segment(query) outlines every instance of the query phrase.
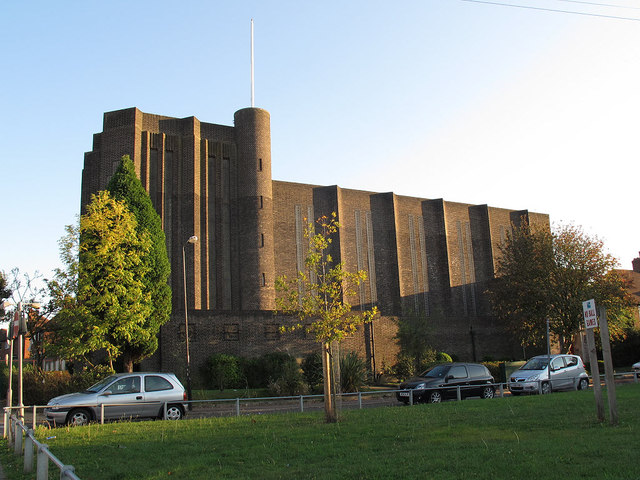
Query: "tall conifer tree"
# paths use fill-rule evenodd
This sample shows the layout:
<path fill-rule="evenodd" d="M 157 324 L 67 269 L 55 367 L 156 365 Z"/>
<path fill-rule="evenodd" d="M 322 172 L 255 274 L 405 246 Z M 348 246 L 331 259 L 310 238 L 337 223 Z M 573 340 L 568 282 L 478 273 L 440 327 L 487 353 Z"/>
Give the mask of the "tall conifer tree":
<path fill-rule="evenodd" d="M 139 234 L 147 232 L 151 238 L 152 244 L 151 250 L 143 256 L 142 260 L 148 267 L 147 275 L 142 279 L 151 295 L 153 310 L 145 325 L 152 334 L 147 342 L 132 346 L 128 356 L 135 359 L 145 358 L 153 354 L 158 346 L 158 334 L 161 326 L 168 321 L 171 311 L 171 291 L 168 282 L 170 274 L 170 264 L 166 250 L 165 235 L 162 229 L 161 219 L 156 211 L 148 194 L 136 174 L 134 165 L 129 156 L 122 156 L 121 163 L 108 185 L 107 189 L 115 199 L 124 201 L 128 208 L 134 215 L 137 221 L 137 230 Z"/>

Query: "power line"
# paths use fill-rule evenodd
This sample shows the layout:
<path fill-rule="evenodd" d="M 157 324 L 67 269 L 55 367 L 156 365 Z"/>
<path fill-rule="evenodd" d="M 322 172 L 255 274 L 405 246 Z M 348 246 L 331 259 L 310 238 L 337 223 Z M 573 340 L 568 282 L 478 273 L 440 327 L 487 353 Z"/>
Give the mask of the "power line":
<path fill-rule="evenodd" d="M 640 7 L 629 6 L 612 4 L 604 3 L 591 2 L 579 0 L 556 0 L 558 1 L 562 1 L 566 2 L 582 4 L 598 6 L 603 6 L 607 7 L 627 9 L 640 10 Z"/>
<path fill-rule="evenodd" d="M 460 0 L 465 2 L 485 4 L 509 7 L 519 8 L 542 11 L 588 16 L 597 17 L 620 20 L 624 20 L 640 22 L 640 18 L 637 18 L 618 16 L 573 11 L 569 11 L 549 8 L 537 7 L 507 3 L 495 1 L 481 0 Z"/>

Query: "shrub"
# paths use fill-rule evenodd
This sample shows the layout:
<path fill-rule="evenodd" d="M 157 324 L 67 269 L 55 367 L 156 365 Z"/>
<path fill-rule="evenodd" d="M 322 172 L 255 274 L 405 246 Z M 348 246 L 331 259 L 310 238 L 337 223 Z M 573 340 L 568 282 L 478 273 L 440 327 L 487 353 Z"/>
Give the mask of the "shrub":
<path fill-rule="evenodd" d="M 356 352 L 351 352 L 340 359 L 340 373 L 341 387 L 343 392 L 356 392 L 366 382 L 367 372 L 367 364 L 358 356 Z"/>
<path fill-rule="evenodd" d="M 500 369 L 500 364 L 505 362 L 493 361 L 485 361 L 481 363 L 489 370 L 489 371 L 494 378 L 495 382 L 501 382 L 502 380 L 502 375 Z"/>
<path fill-rule="evenodd" d="M 52 398 L 66 394 L 85 390 L 99 380 L 115 372 L 107 366 L 99 365 L 90 369 L 85 369 L 71 375 L 68 371 L 45 371 L 31 365 L 25 365 L 23 369 L 23 403 L 26 405 L 45 405 Z M 18 378 L 14 375 L 14 392 L 17 392 Z"/>
<path fill-rule="evenodd" d="M 640 328 L 626 328 L 623 335 L 619 338 L 612 341 L 611 346 L 612 360 L 615 367 L 628 367 L 640 360 Z"/>
<path fill-rule="evenodd" d="M 46 405 L 50 399 L 71 392 L 71 375 L 65 371 L 60 371 L 46 372 L 30 366 L 25 366 L 23 370 L 23 403 L 26 405 Z M 16 375 L 14 383 L 14 400 L 16 400 L 17 384 L 18 379 Z"/>
<path fill-rule="evenodd" d="M 287 353 L 281 352 L 273 352 L 260 356 L 260 362 L 264 371 L 264 376 L 267 382 L 288 375 L 293 371 L 299 371 L 300 367 L 299 367 L 295 358 Z"/>
<path fill-rule="evenodd" d="M 283 376 L 285 371 L 292 365 L 295 365 L 295 369 L 299 369 L 296 359 L 292 356 L 283 352 L 273 352 L 257 357 L 252 357 L 248 358 L 242 357 L 237 358 L 238 362 L 239 376 L 238 385 L 234 388 L 267 388 L 273 382 Z"/>
<path fill-rule="evenodd" d="M 402 352 L 397 355 L 396 362 L 392 368 L 392 373 L 400 379 L 406 379 L 416 375 L 415 357 L 406 353 Z"/>
<path fill-rule="evenodd" d="M 323 383 L 322 359 L 320 353 L 313 353 L 304 358 L 301 365 L 305 381 L 313 388 Z"/>
<path fill-rule="evenodd" d="M 437 352 L 436 356 L 435 357 L 435 361 L 439 363 L 449 363 L 453 361 L 451 356 L 448 354 L 444 352 Z"/>
<path fill-rule="evenodd" d="M 0 392 L 6 392 L 8 388 L 8 381 L 9 369 L 8 365 L 4 363 L 0 363 Z"/>
<path fill-rule="evenodd" d="M 294 358 L 294 362 L 286 362 L 282 364 L 278 377 L 270 377 L 268 388 L 271 395 L 279 396 L 303 395 L 309 393 L 309 387 L 303 378 L 302 371 Z"/>
<path fill-rule="evenodd" d="M 222 391 L 226 388 L 238 388 L 242 383 L 241 371 L 238 358 L 232 355 L 222 354 L 213 354 L 209 359 L 206 365 L 205 373 L 210 386 L 217 388 Z"/>
<path fill-rule="evenodd" d="M 263 366 L 259 357 L 253 357 L 249 358 L 245 357 L 239 357 L 239 367 L 241 372 L 242 386 L 244 388 L 263 388 L 267 387 L 268 381 L 265 377 Z"/>
<path fill-rule="evenodd" d="M 104 378 L 115 373 L 115 371 L 107 365 L 97 365 L 91 368 L 85 368 L 71 375 L 70 382 L 70 389 L 73 391 L 82 391 L 93 385 Z"/>

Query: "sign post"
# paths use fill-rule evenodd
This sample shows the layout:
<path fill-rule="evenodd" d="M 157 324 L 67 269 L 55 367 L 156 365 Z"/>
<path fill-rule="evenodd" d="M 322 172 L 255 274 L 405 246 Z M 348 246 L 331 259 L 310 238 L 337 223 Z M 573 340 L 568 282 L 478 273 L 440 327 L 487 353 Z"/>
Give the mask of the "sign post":
<path fill-rule="evenodd" d="M 590 367 L 595 398 L 598 421 L 603 422 L 605 417 L 604 412 L 604 407 L 602 395 L 600 377 L 593 329 L 597 327 L 597 313 L 594 299 L 583 302 L 583 312 L 585 324 Z"/>
<path fill-rule="evenodd" d="M 616 391 L 614 373 L 612 362 L 609 331 L 607 315 L 605 307 L 600 307 L 600 332 L 602 345 L 602 349 L 605 371 L 605 382 L 607 389 L 608 402 L 610 419 L 610 424 L 617 425 L 618 421 Z"/>

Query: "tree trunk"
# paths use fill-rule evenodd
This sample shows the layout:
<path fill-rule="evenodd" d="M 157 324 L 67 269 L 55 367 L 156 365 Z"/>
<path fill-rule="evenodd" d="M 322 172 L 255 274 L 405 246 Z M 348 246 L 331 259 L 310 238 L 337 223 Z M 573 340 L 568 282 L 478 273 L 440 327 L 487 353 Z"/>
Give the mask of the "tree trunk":
<path fill-rule="evenodd" d="M 337 417 L 332 393 L 333 383 L 330 354 L 330 343 L 324 342 L 322 345 L 322 364 L 323 372 L 324 394 L 325 417 L 326 423 L 333 423 L 337 422 Z"/>
<path fill-rule="evenodd" d="M 134 364 L 133 360 L 131 356 L 125 354 L 123 360 L 123 366 L 124 372 L 131 373 L 133 372 L 133 368 Z"/>

